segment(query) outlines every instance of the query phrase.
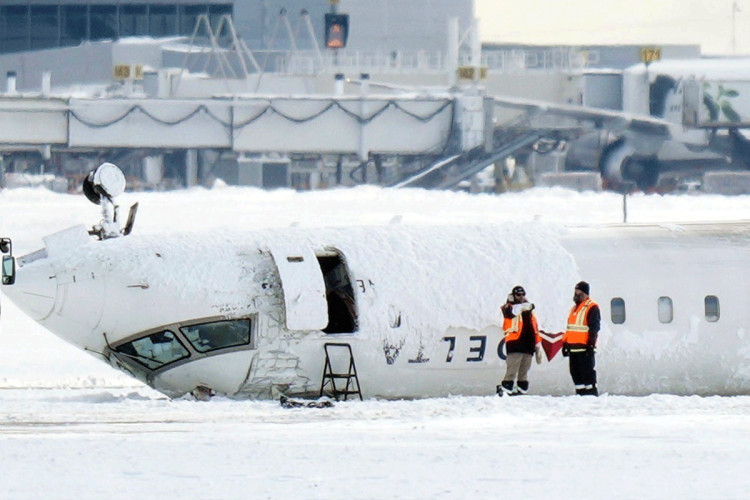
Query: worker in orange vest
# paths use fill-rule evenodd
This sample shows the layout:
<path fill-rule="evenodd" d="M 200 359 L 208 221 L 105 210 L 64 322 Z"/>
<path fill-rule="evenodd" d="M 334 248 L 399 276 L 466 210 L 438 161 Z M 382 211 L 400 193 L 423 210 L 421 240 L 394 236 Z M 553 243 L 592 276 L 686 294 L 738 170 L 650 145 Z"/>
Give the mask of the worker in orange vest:
<path fill-rule="evenodd" d="M 582 281 L 575 285 L 573 300 L 575 304 L 568 317 L 567 328 L 563 338 L 563 355 L 569 357 L 569 365 L 570 373 L 578 395 L 591 395 L 598 396 L 595 365 L 595 349 L 601 322 L 601 316 L 599 306 L 589 298 L 590 288 L 588 282 Z"/>
<path fill-rule="evenodd" d="M 506 303 L 500 308 L 503 315 L 503 329 L 506 352 L 506 372 L 501 384 L 496 387 L 498 396 L 505 394 L 512 395 L 524 394 L 529 390 L 528 374 L 531 364 L 532 356 L 536 353 L 540 356 L 540 339 L 537 322 L 533 312 L 535 306 L 526 299 L 525 291 L 522 286 L 515 286 L 508 297 Z M 538 362 L 542 359 L 537 357 Z"/>

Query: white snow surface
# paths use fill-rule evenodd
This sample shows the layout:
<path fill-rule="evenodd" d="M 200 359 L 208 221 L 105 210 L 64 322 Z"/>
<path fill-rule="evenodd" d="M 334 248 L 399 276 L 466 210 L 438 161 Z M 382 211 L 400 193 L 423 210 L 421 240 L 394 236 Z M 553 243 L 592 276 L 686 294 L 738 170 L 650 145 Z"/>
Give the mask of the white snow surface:
<path fill-rule="evenodd" d="M 0 336 L 0 499 L 62 498 L 504 498 L 747 498 L 750 481 L 746 471 L 750 465 L 750 397 L 604 396 L 597 398 L 527 396 L 514 398 L 458 397 L 409 401 L 349 401 L 327 409 L 284 409 L 276 402 L 236 401 L 217 397 L 207 404 L 190 399 L 170 400 L 60 340 L 23 315 L 11 302 L 3 297 Z M 163 236 L 179 231 L 231 234 L 231 230 L 296 226 L 308 230 L 320 226 L 379 225 L 392 224 L 430 226 L 500 223 L 621 223 L 623 196 L 611 193 L 577 193 L 560 189 L 537 189 L 498 196 L 361 187 L 302 193 L 285 190 L 267 192 L 251 188 L 196 189 L 165 193 L 127 193 L 118 200 L 124 211 L 137 200 L 141 204 L 134 232 Z M 12 236 L 16 256 L 41 248 L 41 237 L 76 224 L 97 224 L 100 210 L 82 197 L 26 188 L 0 191 L 0 236 Z M 690 221 L 750 219 L 750 197 L 633 195 L 628 198 L 628 221 L 673 224 Z"/>

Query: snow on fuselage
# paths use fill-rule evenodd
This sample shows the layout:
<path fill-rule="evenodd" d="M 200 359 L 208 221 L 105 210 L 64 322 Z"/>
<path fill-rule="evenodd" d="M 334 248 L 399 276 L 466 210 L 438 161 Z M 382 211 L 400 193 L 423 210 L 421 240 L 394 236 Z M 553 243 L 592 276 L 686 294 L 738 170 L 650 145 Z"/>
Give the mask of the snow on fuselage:
<path fill-rule="evenodd" d="M 624 226 L 600 228 L 564 228 L 534 223 L 487 226 L 392 226 L 312 229 L 288 228 L 244 233 L 210 232 L 121 237 L 100 242 L 87 239 L 81 227 L 45 238 L 46 250 L 21 259 L 16 284 L 3 290 L 32 317 L 65 340 L 107 358 L 113 364 L 168 395 L 180 395 L 201 386 L 235 397 L 273 397 L 279 392 L 291 395 L 318 395 L 325 363 L 324 343 L 350 344 L 363 396 L 392 398 L 493 393 L 504 371 L 499 309 L 513 285 L 524 285 L 542 330 L 563 331 L 572 300 L 573 285 L 582 278 L 592 283 L 592 298 L 600 304 L 604 321 L 597 356 L 601 389 L 615 393 L 750 394 L 750 355 L 744 328 L 749 287 L 741 276 L 748 259 L 750 225 L 742 223 L 723 226 Z M 573 392 L 565 361 L 560 356 L 531 369 L 531 393 L 566 394 Z M 333 353 L 333 364 L 346 366 L 349 357 Z"/>

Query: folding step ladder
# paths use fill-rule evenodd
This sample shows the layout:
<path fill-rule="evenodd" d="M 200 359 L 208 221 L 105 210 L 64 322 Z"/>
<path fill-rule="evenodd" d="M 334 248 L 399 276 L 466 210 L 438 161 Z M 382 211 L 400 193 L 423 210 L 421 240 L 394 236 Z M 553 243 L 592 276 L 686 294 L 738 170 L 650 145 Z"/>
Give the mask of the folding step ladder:
<path fill-rule="evenodd" d="M 350 345 L 346 343 L 324 343 L 325 357 L 325 365 L 321 384 L 320 397 L 326 394 L 338 400 L 343 396 L 343 400 L 347 400 L 349 395 L 358 395 L 361 401 L 362 396 L 352 352 Z M 334 372 L 331 360 L 331 354 L 344 348 L 347 349 L 349 361 L 348 365 L 348 369 L 346 373 L 340 373 Z M 346 382 L 344 388 L 339 388 L 344 381 Z M 340 360 L 340 356 L 334 359 Z M 337 381 L 339 381 L 339 385 L 337 387 Z"/>

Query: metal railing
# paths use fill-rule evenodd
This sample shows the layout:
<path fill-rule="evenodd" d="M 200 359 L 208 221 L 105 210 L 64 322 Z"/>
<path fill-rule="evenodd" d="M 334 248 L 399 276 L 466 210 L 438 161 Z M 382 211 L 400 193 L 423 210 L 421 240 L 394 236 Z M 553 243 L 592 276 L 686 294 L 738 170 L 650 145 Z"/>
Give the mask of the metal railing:
<path fill-rule="evenodd" d="M 442 72 L 446 70 L 447 66 L 444 54 L 438 51 L 353 51 L 343 50 L 333 53 L 329 51 L 322 54 L 314 50 L 298 50 L 294 51 L 276 50 L 265 51 L 259 50 L 254 52 L 258 61 L 267 61 L 262 71 L 288 74 L 311 75 L 325 71 L 361 71 L 377 73 L 411 73 Z M 581 69 L 587 67 L 592 58 L 576 48 L 492 50 L 483 51 L 481 65 L 487 67 L 490 72 L 501 73 L 508 73 L 530 71 L 557 71 Z M 459 66 L 471 65 L 470 55 L 461 53 L 459 57 Z"/>

